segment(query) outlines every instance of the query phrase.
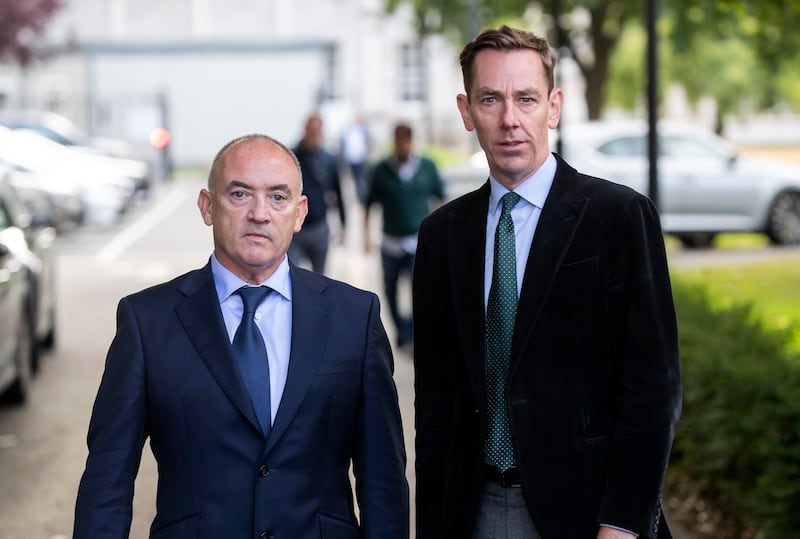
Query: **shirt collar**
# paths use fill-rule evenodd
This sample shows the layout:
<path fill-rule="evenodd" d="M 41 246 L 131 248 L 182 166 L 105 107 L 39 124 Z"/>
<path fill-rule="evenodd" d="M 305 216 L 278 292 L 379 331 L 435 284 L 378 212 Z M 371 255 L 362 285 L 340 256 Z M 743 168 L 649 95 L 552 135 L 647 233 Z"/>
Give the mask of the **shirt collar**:
<path fill-rule="evenodd" d="M 553 183 L 557 167 L 557 163 L 555 158 L 551 152 L 544 163 L 529 177 L 521 183 L 517 187 L 514 191 L 524 200 L 540 209 L 542 209 Z M 490 208 L 493 209 L 497 207 L 502 197 L 509 191 L 498 182 L 494 178 L 490 176 L 491 193 L 490 196 Z"/>
<path fill-rule="evenodd" d="M 221 303 L 227 299 L 230 295 L 243 286 L 250 286 L 246 282 L 222 265 L 217 258 L 215 253 L 211 254 L 211 267 L 218 298 Z M 283 260 L 278 267 L 275 272 L 259 285 L 267 286 L 282 296 L 286 299 L 291 301 L 291 287 L 288 257 L 284 256 Z"/>

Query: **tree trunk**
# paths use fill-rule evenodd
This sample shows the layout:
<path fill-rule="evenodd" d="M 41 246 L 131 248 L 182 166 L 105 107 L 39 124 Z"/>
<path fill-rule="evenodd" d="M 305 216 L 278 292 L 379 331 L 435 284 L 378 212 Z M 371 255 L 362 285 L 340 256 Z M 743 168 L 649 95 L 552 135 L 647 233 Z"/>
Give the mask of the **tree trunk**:
<path fill-rule="evenodd" d="M 589 120 L 599 120 L 602 114 L 605 98 L 605 88 L 608 77 L 609 61 L 617 36 L 607 36 L 604 32 L 604 26 L 608 13 L 608 2 L 600 2 L 591 12 L 590 36 L 592 41 L 593 59 L 591 63 L 579 62 L 586 84 L 585 95 Z"/>

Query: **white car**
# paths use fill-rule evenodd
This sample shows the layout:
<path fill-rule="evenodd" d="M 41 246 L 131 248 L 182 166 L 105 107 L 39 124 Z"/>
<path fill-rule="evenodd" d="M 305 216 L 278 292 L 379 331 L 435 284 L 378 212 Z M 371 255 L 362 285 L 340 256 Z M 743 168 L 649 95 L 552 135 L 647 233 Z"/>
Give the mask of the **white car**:
<path fill-rule="evenodd" d="M 132 203 L 136 182 L 117 169 L 109 165 L 101 155 L 97 157 L 70 149 L 31 131 L 0 128 L 0 160 L 21 172 L 32 173 L 46 180 L 46 183 L 58 182 L 63 191 L 77 190 L 80 194 L 84 209 L 83 220 L 84 224 L 104 226 L 115 224 L 125 209 Z"/>
<path fill-rule="evenodd" d="M 664 231 L 677 237 L 688 247 L 704 247 L 709 245 L 716 234 L 723 232 L 764 232 L 774 244 L 800 244 L 800 167 L 784 162 L 750 158 L 740 155 L 733 146 L 719 136 L 695 126 L 661 120 L 658 125 L 659 139 L 658 179 L 659 209 Z M 649 162 L 647 152 L 647 123 L 634 121 L 610 121 L 567 125 L 563 129 L 563 151 L 565 159 L 579 171 L 629 186 L 642 193 L 648 194 Z"/>

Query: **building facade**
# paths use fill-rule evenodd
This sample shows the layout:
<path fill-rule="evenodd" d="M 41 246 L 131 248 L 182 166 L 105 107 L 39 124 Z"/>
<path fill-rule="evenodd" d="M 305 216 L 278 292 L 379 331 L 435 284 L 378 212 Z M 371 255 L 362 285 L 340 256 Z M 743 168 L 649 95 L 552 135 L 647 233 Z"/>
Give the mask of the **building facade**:
<path fill-rule="evenodd" d="M 335 151 L 340 130 L 356 112 L 367 121 L 376 140 L 372 151 L 382 152 L 393 123 L 401 118 L 414 125 L 421 141 L 448 144 L 468 143 L 456 109 L 454 96 L 462 90 L 456 47 L 439 36 L 421 40 L 415 33 L 411 8 L 401 6 L 391 14 L 385 12 L 383 0 L 70 0 L 50 21 L 36 60 L 25 71 L 10 65 L 0 66 L 0 106 L 7 108 L 38 108 L 64 113 L 93 135 L 122 137 L 143 145 L 153 127 L 167 126 L 172 133 L 171 156 L 177 165 L 205 164 L 226 140 L 247 132 L 266 132 L 291 145 L 299 138 L 304 117 L 318 111 L 325 118 L 327 144 Z"/>

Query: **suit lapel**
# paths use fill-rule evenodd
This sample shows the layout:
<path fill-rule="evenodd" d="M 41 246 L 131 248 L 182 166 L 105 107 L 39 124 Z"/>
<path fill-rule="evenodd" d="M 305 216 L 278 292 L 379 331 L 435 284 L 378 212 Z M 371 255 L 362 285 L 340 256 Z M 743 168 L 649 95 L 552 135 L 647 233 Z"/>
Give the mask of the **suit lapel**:
<path fill-rule="evenodd" d="M 332 307 L 329 300 L 321 294 L 326 285 L 324 281 L 316 275 L 291 266 L 292 294 L 292 329 L 290 358 L 286 383 L 282 397 L 268 441 L 266 452 L 276 444 L 291 422 L 307 393 L 322 358 L 329 339 L 330 325 L 329 313 Z"/>
<path fill-rule="evenodd" d="M 234 360 L 228 339 L 210 266 L 210 263 L 202 269 L 189 275 L 177 285 L 186 296 L 185 300 L 176 307 L 177 315 L 189 338 L 211 374 L 232 402 L 259 432 L 260 427 L 247 391 L 243 384 Z"/>
<path fill-rule="evenodd" d="M 510 379 L 519 363 L 522 354 L 534 330 L 541 309 L 545 302 L 552 283 L 579 225 L 588 201 L 586 197 L 580 194 L 576 180 L 576 171 L 559 158 L 556 176 L 539 220 L 526 266 L 519 300 L 511 353 Z"/>
<path fill-rule="evenodd" d="M 455 291 L 468 291 L 468 293 L 453 293 L 455 312 L 469 314 L 457 317 L 460 339 L 463 344 L 463 353 L 472 390 L 479 403 L 485 400 L 485 346 L 484 265 L 486 224 L 490 187 L 488 180 L 480 189 L 475 192 L 473 201 L 463 213 L 452 215 L 449 222 L 448 238 L 454 255 L 450 259 L 449 275 Z"/>

